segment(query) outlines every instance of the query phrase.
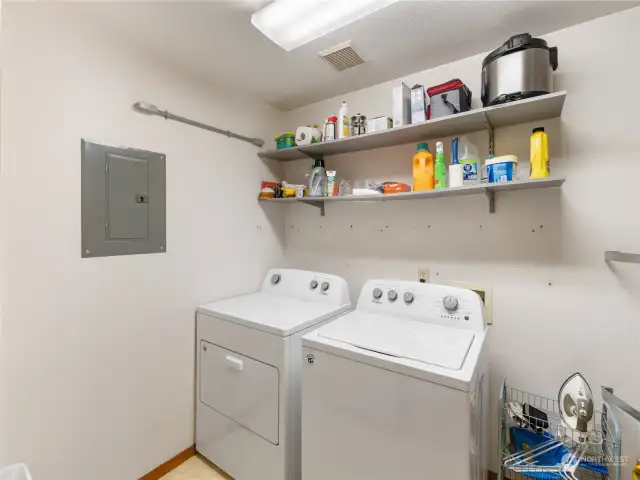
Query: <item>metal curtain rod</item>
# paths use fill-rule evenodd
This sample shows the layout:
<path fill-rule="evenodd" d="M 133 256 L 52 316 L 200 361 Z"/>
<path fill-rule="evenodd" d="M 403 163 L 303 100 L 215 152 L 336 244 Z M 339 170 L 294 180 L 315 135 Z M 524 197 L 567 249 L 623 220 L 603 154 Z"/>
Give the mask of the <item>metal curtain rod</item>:
<path fill-rule="evenodd" d="M 152 115 L 156 115 L 193 126 L 214 132 L 232 138 L 247 142 L 260 147 L 264 146 L 264 141 L 261 139 L 244 136 L 230 131 L 221 129 L 199 122 L 192 120 L 173 114 L 168 111 L 160 109 L 155 105 L 140 101 L 133 104 L 133 108 L 139 112 Z"/>

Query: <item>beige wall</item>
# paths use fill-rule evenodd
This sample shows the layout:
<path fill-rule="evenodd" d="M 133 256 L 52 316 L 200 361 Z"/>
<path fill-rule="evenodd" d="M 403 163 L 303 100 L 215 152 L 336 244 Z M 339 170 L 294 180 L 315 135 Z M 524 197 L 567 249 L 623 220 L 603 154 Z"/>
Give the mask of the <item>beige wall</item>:
<path fill-rule="evenodd" d="M 101 28 L 90 5 L 57 3 L 4 4 L 3 18 L 1 227 L 2 237 L 2 364 L 5 417 L 1 430 L 8 441 L 0 462 L 26 461 L 37 480 L 133 480 L 194 443 L 194 309 L 197 304 L 257 288 L 266 269 L 279 264 L 282 251 L 282 219 L 279 211 L 267 216 L 254 200 L 259 180 L 276 177 L 256 155 L 257 147 L 188 126 L 135 113 L 130 105 L 137 100 L 149 101 L 180 114 L 268 140 L 276 130 L 280 113 L 255 101 L 199 84 L 168 65 L 156 63 L 121 36 Z M 167 157 L 167 254 L 87 259 L 80 258 L 80 141 L 82 137 L 166 153 Z"/>
<path fill-rule="evenodd" d="M 559 48 L 559 68 L 555 76 L 556 89 L 569 91 L 562 118 L 496 130 L 496 154 L 517 153 L 527 171 L 529 136 L 533 127 L 545 125 L 550 139 L 553 173 L 568 179 L 562 189 L 505 193 L 496 196 L 496 214 L 489 214 L 485 197 L 480 196 L 401 202 L 326 205 L 326 217 L 320 217 L 317 209 L 304 205 L 287 206 L 286 254 L 289 265 L 326 271 L 346 277 L 354 299 L 366 278 L 381 277 L 416 279 L 418 266 L 429 267 L 433 282 L 461 280 L 494 287 L 494 325 L 491 329 L 492 411 L 495 415 L 499 378 L 506 376 L 510 385 L 554 398 L 564 378 L 577 371 L 584 373 L 598 395 L 601 384 L 609 385 L 630 402 L 640 407 L 638 348 L 640 337 L 640 266 L 620 264 L 609 267 L 604 263 L 604 250 L 619 250 L 640 253 L 640 228 L 636 207 L 640 202 L 640 165 L 637 121 L 640 99 L 622 86 L 640 74 L 637 62 L 631 60 L 640 54 L 640 9 L 633 9 L 545 36 L 550 44 Z M 329 157 L 326 168 L 338 170 L 338 178 L 411 181 L 411 159 L 416 145 L 410 145 Z M 338 110 L 342 99 L 347 100 L 351 114 L 360 113 L 370 116 L 391 115 L 392 81 L 288 112 L 288 128 L 321 121 Z M 430 86 L 459 77 L 474 91 L 474 108 L 479 106 L 482 54 L 403 78 L 404 83 Z M 287 181 L 301 181 L 311 162 L 304 160 L 287 164 Z M 639 454 L 637 426 L 627 423 L 624 434 L 630 456 Z M 468 136 L 480 147 L 483 157 L 487 152 L 487 135 L 482 132 Z M 492 419 L 492 447 L 496 445 L 495 423 Z M 447 158 L 451 139 L 445 139 Z"/>

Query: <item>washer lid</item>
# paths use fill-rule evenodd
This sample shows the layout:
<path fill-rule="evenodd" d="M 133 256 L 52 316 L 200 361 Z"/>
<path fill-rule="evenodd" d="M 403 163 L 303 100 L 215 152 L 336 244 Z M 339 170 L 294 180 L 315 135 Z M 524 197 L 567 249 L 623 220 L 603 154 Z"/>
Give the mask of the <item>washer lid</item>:
<path fill-rule="evenodd" d="M 198 307 L 198 312 L 226 320 L 277 335 L 286 337 L 346 311 L 350 308 L 349 304 L 340 306 L 298 299 L 282 295 L 259 292 L 232 298 L 211 303 Z"/>
<path fill-rule="evenodd" d="M 353 312 L 323 327 L 318 332 L 318 336 L 349 344 L 364 349 L 391 356 L 413 360 L 453 370 L 461 370 L 475 335 L 469 331 L 429 324 L 409 319 Z"/>

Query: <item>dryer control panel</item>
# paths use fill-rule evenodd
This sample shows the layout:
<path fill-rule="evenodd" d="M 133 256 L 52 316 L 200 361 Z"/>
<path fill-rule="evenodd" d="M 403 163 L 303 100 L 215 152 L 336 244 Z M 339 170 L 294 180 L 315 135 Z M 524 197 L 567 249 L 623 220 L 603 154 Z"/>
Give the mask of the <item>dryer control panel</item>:
<path fill-rule="evenodd" d="M 291 269 L 273 269 L 268 272 L 259 291 L 272 294 L 280 294 L 309 301 L 338 305 L 350 304 L 349 292 L 347 283 L 343 278 L 333 275 L 310 271 Z"/>
<path fill-rule="evenodd" d="M 481 333 L 486 327 L 483 315 L 484 308 L 482 301 L 478 295 L 471 290 L 444 285 L 432 284 L 398 280 L 378 279 L 373 279 L 366 282 L 360 294 L 356 310 L 406 318 L 427 323 L 458 328 Z"/>

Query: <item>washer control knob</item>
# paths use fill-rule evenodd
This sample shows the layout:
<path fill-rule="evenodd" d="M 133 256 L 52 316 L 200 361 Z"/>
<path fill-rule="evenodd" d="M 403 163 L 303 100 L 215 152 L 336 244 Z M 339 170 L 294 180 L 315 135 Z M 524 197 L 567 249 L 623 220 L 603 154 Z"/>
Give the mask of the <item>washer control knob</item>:
<path fill-rule="evenodd" d="M 376 299 L 380 299 L 382 296 L 382 290 L 378 288 L 375 288 L 373 291 L 373 297 Z"/>
<path fill-rule="evenodd" d="M 446 310 L 452 312 L 458 309 L 459 303 L 456 297 L 451 295 L 444 297 L 443 304 Z"/>
<path fill-rule="evenodd" d="M 326 292 L 329 289 L 330 285 L 328 282 L 322 282 L 321 285 L 321 290 Z"/>
<path fill-rule="evenodd" d="M 413 294 L 409 292 L 406 292 L 404 295 L 404 299 L 405 303 L 410 304 L 413 302 L 414 298 Z"/>
<path fill-rule="evenodd" d="M 397 292 L 394 290 L 389 290 L 388 295 L 388 299 L 391 301 L 395 301 L 397 298 Z"/>
<path fill-rule="evenodd" d="M 274 285 L 279 283 L 281 279 L 281 275 L 276 273 L 271 276 L 271 283 L 274 284 Z"/>
<path fill-rule="evenodd" d="M 310 288 L 312 289 L 316 289 L 318 285 L 318 284 L 317 280 L 312 280 L 310 283 Z"/>

